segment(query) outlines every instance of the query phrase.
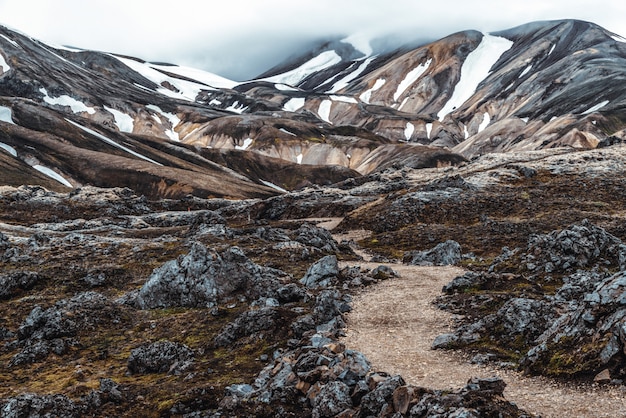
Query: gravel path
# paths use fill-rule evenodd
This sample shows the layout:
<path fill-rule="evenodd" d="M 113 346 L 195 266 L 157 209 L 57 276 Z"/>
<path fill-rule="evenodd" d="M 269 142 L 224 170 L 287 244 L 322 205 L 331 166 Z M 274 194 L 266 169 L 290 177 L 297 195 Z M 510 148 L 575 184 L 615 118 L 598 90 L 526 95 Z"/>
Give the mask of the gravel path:
<path fill-rule="evenodd" d="M 402 276 L 368 288 L 353 298 L 353 310 L 348 316 L 347 336 L 343 341 L 349 348 L 361 351 L 369 358 L 375 369 L 393 374 L 401 374 L 409 384 L 439 389 L 461 388 L 472 376 L 483 377 L 500 376 L 508 384 L 504 395 L 520 407 L 543 417 L 581 417 L 626 417 L 626 389 L 619 387 L 609 387 L 560 385 L 549 379 L 522 376 L 517 372 L 470 364 L 457 353 L 430 349 L 430 345 L 436 336 L 450 331 L 453 319 L 451 314 L 437 309 L 431 302 L 440 294 L 442 286 L 461 273 L 461 269 L 453 267 L 425 267 L 388 264 Z M 363 267 L 374 268 L 381 263 L 361 263 L 349 262 L 349 266 L 359 264 Z"/>

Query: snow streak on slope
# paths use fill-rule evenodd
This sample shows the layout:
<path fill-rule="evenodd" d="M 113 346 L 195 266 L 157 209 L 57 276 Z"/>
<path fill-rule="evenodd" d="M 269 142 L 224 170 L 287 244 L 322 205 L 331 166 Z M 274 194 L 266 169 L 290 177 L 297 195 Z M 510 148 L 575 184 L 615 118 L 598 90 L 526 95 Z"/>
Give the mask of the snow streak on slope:
<path fill-rule="evenodd" d="M 157 162 L 134 151 L 124 146 L 119 144 L 114 141 L 95 131 L 79 124 L 70 120 L 65 118 L 66 121 L 84 131 L 105 142 L 109 144 L 133 155 L 144 160 L 160 166 L 164 165 Z"/>
<path fill-rule="evenodd" d="M 397 101 L 400 96 L 416 81 L 420 78 L 429 67 L 432 61 L 430 58 L 427 62 L 419 65 L 412 70 L 407 73 L 405 77 L 400 83 L 394 95 L 394 101 Z"/>
<path fill-rule="evenodd" d="M 47 167 L 37 164 L 32 166 L 34 169 L 42 173 L 51 178 L 68 187 L 73 188 L 73 186 L 63 177 L 51 169 Z"/>
<path fill-rule="evenodd" d="M 332 123 L 330 120 L 330 114 L 332 102 L 331 100 L 323 100 L 320 105 L 318 110 L 318 114 L 322 120 L 328 122 L 328 123 Z"/>
<path fill-rule="evenodd" d="M 53 98 L 49 96 L 45 88 L 40 88 L 39 90 L 44 96 L 44 101 L 49 104 L 55 105 L 66 106 L 70 107 L 74 113 L 86 112 L 89 114 L 95 114 L 95 109 L 87 106 L 83 103 L 67 95 L 62 95 L 56 98 Z"/>
<path fill-rule="evenodd" d="M 174 129 L 180 122 L 180 118 L 174 114 L 167 112 L 163 111 L 162 109 L 155 105 L 147 105 L 146 108 L 154 111 L 165 117 L 169 121 L 171 125 L 171 129 L 165 130 L 165 134 L 173 141 L 180 141 L 179 135 Z"/>
<path fill-rule="evenodd" d="M 231 89 L 235 87 L 238 83 L 234 81 L 209 72 L 194 68 L 174 65 L 162 65 L 150 64 L 151 68 L 161 71 L 179 75 L 216 88 L 224 88 Z"/>
<path fill-rule="evenodd" d="M 253 140 L 252 138 L 246 138 L 241 146 L 237 145 L 235 147 L 236 150 L 244 150 L 248 149 L 251 144 L 252 146 Z"/>
<path fill-rule="evenodd" d="M 358 33 L 349 36 L 341 40 L 342 43 L 346 43 L 350 44 L 357 50 L 363 53 L 366 57 L 372 55 L 373 51 L 370 42 L 370 37 L 362 33 Z"/>
<path fill-rule="evenodd" d="M 11 146 L 7 144 L 0 142 L 0 149 L 4 149 L 14 157 L 17 157 L 17 151 Z"/>
<path fill-rule="evenodd" d="M 505 38 L 487 34 L 483 34 L 483 38 L 477 48 L 468 55 L 463 64 L 461 70 L 461 76 L 459 81 L 456 85 L 453 93 L 449 100 L 439 112 L 436 117 L 441 120 L 448 114 L 458 108 L 473 95 L 481 81 L 482 81 L 489 75 L 490 71 L 502 54 L 512 47 L 513 42 Z"/>
<path fill-rule="evenodd" d="M 485 112 L 483 116 L 483 120 L 480 124 L 478 128 L 478 132 L 480 132 L 484 130 L 489 124 L 491 121 L 489 113 Z"/>
<path fill-rule="evenodd" d="M 381 78 L 382 79 L 377 79 L 374 85 L 369 89 L 364 92 L 359 96 L 361 100 L 365 103 L 369 104 L 371 99 L 371 94 L 379 89 L 385 84 L 386 80 Z"/>
<path fill-rule="evenodd" d="M 410 140 L 411 137 L 415 129 L 414 125 L 412 123 L 408 122 L 407 123 L 404 132 L 405 137 L 407 141 Z"/>
<path fill-rule="evenodd" d="M 0 106 L 0 121 L 6 122 L 11 124 L 15 124 L 13 120 L 12 119 L 12 113 L 11 109 L 5 106 Z"/>
<path fill-rule="evenodd" d="M 283 109 L 286 111 L 294 112 L 303 107 L 305 103 L 305 98 L 291 98 L 283 105 Z"/>
<path fill-rule="evenodd" d="M 362 73 L 363 73 L 368 66 L 376 57 L 370 57 L 364 61 L 357 69 L 335 83 L 330 90 L 327 91 L 330 93 L 334 93 L 340 90 L 348 85 L 350 81 L 351 81 L 358 77 Z"/>
<path fill-rule="evenodd" d="M 595 112 L 600 109 L 604 107 L 608 104 L 609 104 L 609 100 L 605 100 L 590 108 L 581 114 L 589 114 Z"/>
<path fill-rule="evenodd" d="M 110 113 L 114 116 L 115 123 L 118 128 L 120 132 L 132 133 L 134 126 L 134 122 L 133 118 L 129 115 L 115 109 L 104 106 L 104 109 Z"/>
<path fill-rule="evenodd" d="M 154 83 L 160 86 L 166 82 L 174 86 L 180 92 L 175 92 L 164 87 L 159 87 L 156 91 L 164 95 L 174 98 L 189 101 L 194 101 L 197 96 L 202 89 L 207 90 L 214 90 L 202 84 L 192 82 L 168 76 L 144 63 L 141 63 L 134 60 L 113 55 L 110 55 L 117 59 L 133 70 Z"/>
<path fill-rule="evenodd" d="M 3 74 L 9 71 L 10 69 L 10 67 L 6 61 L 2 54 L 0 54 L 0 67 L 2 67 Z"/>
<path fill-rule="evenodd" d="M 342 61 L 341 57 L 334 51 L 326 51 L 308 61 L 297 68 L 285 73 L 262 79 L 261 80 L 277 83 L 280 83 L 290 85 L 296 85 L 310 75 L 323 70 Z"/>

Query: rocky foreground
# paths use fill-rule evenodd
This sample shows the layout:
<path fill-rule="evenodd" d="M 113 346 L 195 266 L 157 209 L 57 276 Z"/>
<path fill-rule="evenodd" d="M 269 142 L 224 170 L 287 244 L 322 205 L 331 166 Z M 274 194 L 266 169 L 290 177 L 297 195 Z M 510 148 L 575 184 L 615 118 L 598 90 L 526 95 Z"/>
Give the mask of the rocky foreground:
<path fill-rule="evenodd" d="M 127 189 L 80 188 L 69 193 L 53 192 L 34 186 L 0 189 L 0 275 L 2 362 L 0 390 L 2 416 L 416 416 L 532 416 L 502 397 L 506 381 L 469 379 L 466 387 L 444 392 L 406 384 L 402 378 L 373 369 L 365 357 L 340 342 L 353 292 L 381 280 L 393 280 L 393 270 L 360 268 L 354 245 L 367 248 L 378 260 L 403 259 L 408 263 L 456 263 L 470 270 L 447 286 L 438 304 L 463 316 L 457 332 L 436 339 L 435 346 L 476 351 L 479 361 L 492 361 L 530 373 L 622 385 L 624 377 L 623 272 L 626 261 L 625 231 L 622 227 L 625 147 L 616 146 L 587 152 L 558 151 L 486 156 L 456 168 L 421 170 L 407 168 L 393 169 L 326 187 L 313 187 L 271 198 L 238 201 L 189 197 L 178 200 L 149 200 Z M 369 230 L 371 235 L 357 242 L 336 242 L 327 230 L 316 226 L 313 217 L 344 216 L 336 231 Z M 338 268 L 342 259 L 354 267 Z"/>

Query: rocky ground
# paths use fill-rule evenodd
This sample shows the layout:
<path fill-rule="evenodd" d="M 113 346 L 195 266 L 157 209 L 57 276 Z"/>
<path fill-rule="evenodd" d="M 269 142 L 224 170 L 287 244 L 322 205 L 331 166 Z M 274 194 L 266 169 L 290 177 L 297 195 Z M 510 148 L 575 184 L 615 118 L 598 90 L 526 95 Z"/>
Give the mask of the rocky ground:
<path fill-rule="evenodd" d="M 460 316 L 457 330 L 435 340 L 435 347 L 455 347 L 481 354 L 484 361 L 506 363 L 529 373 L 621 385 L 624 378 L 622 269 L 626 263 L 623 241 L 625 147 L 618 146 L 586 152 L 555 151 L 485 156 L 458 167 L 425 170 L 394 168 L 327 187 L 313 187 L 267 199 L 239 200 L 185 198 L 178 200 L 149 200 L 127 189 L 81 188 L 65 194 L 31 186 L 0 189 L 0 252 L 1 309 L 0 392 L 3 416 L 296 416 L 531 416 L 502 397 L 506 383 L 498 379 L 468 379 L 464 387 L 449 391 L 410 385 L 400 376 L 373 370 L 366 356 L 341 342 L 353 293 L 381 280 L 394 280 L 393 270 L 362 268 L 354 246 L 366 247 L 376 261 L 395 260 L 410 263 L 456 263 L 470 270 L 447 285 L 438 304 Z M 366 231 L 355 241 L 337 241 L 311 218 L 344 217 L 334 232 Z"/>

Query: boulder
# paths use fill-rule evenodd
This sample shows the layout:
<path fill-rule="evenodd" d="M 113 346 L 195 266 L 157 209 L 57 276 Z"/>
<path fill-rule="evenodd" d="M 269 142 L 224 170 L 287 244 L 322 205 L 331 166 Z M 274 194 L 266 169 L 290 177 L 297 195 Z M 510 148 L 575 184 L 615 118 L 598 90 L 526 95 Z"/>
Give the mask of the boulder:
<path fill-rule="evenodd" d="M 183 344 L 167 341 L 160 341 L 158 342 L 145 344 L 132 350 L 127 362 L 127 366 L 130 373 L 135 374 L 159 373 L 180 374 L 192 365 L 194 358 L 193 351 Z"/>
<path fill-rule="evenodd" d="M 418 251 L 406 253 L 403 259 L 403 262 L 413 265 L 433 265 L 437 266 L 450 265 L 456 265 L 461 259 L 461 248 L 459 243 L 452 240 L 448 240 L 427 251 Z"/>
<path fill-rule="evenodd" d="M 214 307 L 218 302 L 230 299 L 238 292 L 253 300 L 263 297 L 277 297 L 277 289 L 282 286 L 281 279 L 285 274 L 277 270 L 260 266 L 250 261 L 239 247 L 231 247 L 221 253 L 208 249 L 201 243 L 195 241 L 189 253 L 166 263 L 154 271 L 139 291 L 136 298 L 136 304 L 142 309 L 177 307 Z"/>
<path fill-rule="evenodd" d="M 339 273 L 339 268 L 337 258 L 335 255 L 330 255 L 324 257 L 311 265 L 304 276 L 299 282 L 308 288 L 314 289 L 327 287 L 331 285 L 332 281 L 336 278 Z"/>

